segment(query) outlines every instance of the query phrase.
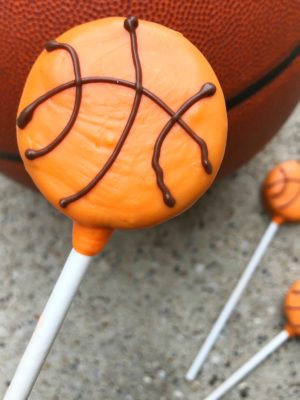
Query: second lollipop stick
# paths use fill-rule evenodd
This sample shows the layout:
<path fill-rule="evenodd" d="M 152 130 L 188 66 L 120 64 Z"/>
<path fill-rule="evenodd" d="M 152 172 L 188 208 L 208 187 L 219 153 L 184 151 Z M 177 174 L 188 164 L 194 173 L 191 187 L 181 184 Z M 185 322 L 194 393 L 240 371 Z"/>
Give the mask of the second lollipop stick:
<path fill-rule="evenodd" d="M 300 333 L 300 280 L 297 280 L 290 288 L 285 298 L 284 309 L 287 321 L 284 329 L 247 362 L 234 373 L 214 391 L 209 396 L 204 399 L 206 400 L 217 400 L 222 397 L 232 388 L 278 348 L 288 339 L 294 337 L 299 337 Z"/>
<path fill-rule="evenodd" d="M 270 224 L 262 238 L 256 250 L 236 286 L 215 323 L 203 345 L 192 364 L 186 375 L 186 379 L 190 381 L 194 380 L 199 372 L 209 353 L 236 306 L 243 293 L 254 273 L 265 252 L 277 231 L 280 225 L 273 220 Z"/>
<path fill-rule="evenodd" d="M 289 333 L 285 330 L 283 330 L 275 337 L 262 349 L 255 355 L 245 364 L 240 368 L 227 380 L 212 393 L 207 397 L 203 400 L 217 400 L 224 396 L 225 394 L 239 382 L 254 369 L 264 360 L 290 338 Z"/>
<path fill-rule="evenodd" d="M 262 239 L 239 281 L 205 342 L 185 377 L 189 380 L 194 380 L 220 333 L 238 302 L 255 271 L 263 255 L 278 229 L 279 225 L 285 222 L 300 222 L 300 160 L 288 160 L 278 165 L 269 172 L 263 184 L 263 194 L 265 205 L 272 216 L 272 220 Z"/>

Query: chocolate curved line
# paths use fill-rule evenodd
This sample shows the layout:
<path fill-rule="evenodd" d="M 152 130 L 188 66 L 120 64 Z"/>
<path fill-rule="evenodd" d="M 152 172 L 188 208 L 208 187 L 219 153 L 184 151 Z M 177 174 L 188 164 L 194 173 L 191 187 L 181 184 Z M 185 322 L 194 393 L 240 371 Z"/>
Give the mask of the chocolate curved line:
<path fill-rule="evenodd" d="M 79 199 L 88 193 L 103 177 L 108 171 L 113 164 L 120 152 L 123 146 L 132 126 L 134 122 L 140 105 L 142 93 L 141 89 L 142 85 L 142 72 L 140 63 L 137 51 L 137 42 L 135 30 L 137 28 L 137 24 L 134 22 L 133 17 L 130 19 L 126 19 L 124 25 L 126 30 L 128 30 L 130 34 L 132 52 L 134 64 L 136 75 L 136 82 L 135 84 L 136 92 L 132 108 L 127 123 L 113 152 L 100 171 L 88 185 L 75 194 L 65 198 L 61 199 L 59 203 L 61 207 L 65 208 L 71 203 Z"/>
<path fill-rule="evenodd" d="M 286 305 L 285 307 L 287 310 L 296 311 L 300 311 L 300 306 Z"/>
<path fill-rule="evenodd" d="M 215 86 L 210 84 L 211 83 L 206 83 L 200 90 L 200 91 L 183 104 L 176 113 L 172 116 L 168 122 L 164 127 L 155 143 L 153 156 L 152 163 L 153 169 L 155 170 L 157 179 L 157 184 L 163 193 L 164 201 L 169 207 L 173 207 L 176 202 L 164 182 L 163 171 L 159 164 L 159 160 L 161 152 L 162 145 L 166 137 L 180 117 L 190 108 L 197 102 L 203 98 L 212 96 L 216 90 Z M 211 174 L 212 169 L 210 164 L 208 161 L 207 166 Z"/>
<path fill-rule="evenodd" d="M 284 194 L 287 189 L 287 185 L 288 179 L 287 175 L 283 167 L 280 167 L 279 170 L 283 177 L 282 176 L 281 181 L 283 184 L 282 188 L 277 192 L 272 195 L 271 198 L 276 198 Z M 273 186 L 274 188 L 274 185 Z"/>
<path fill-rule="evenodd" d="M 72 128 L 77 118 L 79 111 L 81 103 L 82 93 L 81 76 L 79 59 L 77 54 L 74 49 L 70 45 L 54 41 L 50 41 L 45 46 L 47 51 L 50 52 L 59 49 L 63 49 L 67 51 L 70 55 L 72 59 L 74 71 L 75 79 L 75 84 L 76 90 L 74 107 L 72 113 L 68 122 L 65 127 L 57 137 L 52 142 L 42 149 L 39 150 L 29 149 L 26 150 L 25 154 L 28 159 L 33 160 L 46 154 L 52 151 L 65 138 Z M 33 102 L 30 108 L 30 106 L 23 110 L 23 111 L 18 118 L 17 123 L 20 128 L 25 127 L 31 119 L 33 115 L 33 112 L 36 107 L 32 106 L 34 104 Z"/>
<path fill-rule="evenodd" d="M 198 98 L 199 92 L 195 95 L 182 106 L 176 113 L 156 95 L 142 86 L 142 71 L 138 55 L 138 51 L 137 40 L 135 31 L 138 25 L 138 21 L 136 17 L 130 17 L 124 20 L 124 27 L 130 34 L 132 56 L 136 74 L 136 82 L 134 83 L 121 79 L 109 77 L 90 77 L 82 78 L 80 74 L 80 66 L 78 57 L 76 52 L 70 45 L 62 44 L 53 41 L 48 44 L 48 48 L 52 51 L 60 46 L 68 51 L 71 55 L 74 67 L 75 79 L 59 86 L 51 90 L 39 97 L 22 111 L 17 119 L 17 124 L 20 129 L 24 129 L 30 121 L 36 108 L 51 97 L 69 88 L 76 87 L 76 97 L 73 112 L 68 124 L 58 137 L 49 145 L 40 150 L 35 150 L 29 149 L 25 152 L 31 155 L 33 151 L 39 155 L 31 157 L 32 159 L 46 154 L 55 148 L 64 138 L 69 132 L 75 122 L 79 112 L 82 94 L 82 85 L 92 83 L 102 83 L 115 84 L 135 90 L 135 97 L 130 115 L 122 134 L 112 154 L 104 166 L 96 176 L 87 186 L 77 193 L 71 196 L 65 198 L 60 201 L 61 207 L 65 207 L 72 202 L 77 200 L 89 192 L 103 177 L 110 168 L 118 156 L 135 120 L 141 100 L 142 94 L 149 98 L 165 111 L 171 118 L 171 127 L 167 133 L 171 130 L 175 123 L 178 123 L 186 132 L 200 147 L 202 164 L 203 167 L 209 175 L 212 171 L 212 167 L 209 161 L 208 154 L 208 149 L 205 141 L 194 132 L 180 117 L 187 109 L 191 107 L 190 102 L 194 103 L 202 98 L 210 96 L 214 94 L 216 90 L 215 84 L 207 83 L 203 87 L 209 88 L 208 92 L 213 91 L 214 93 Z M 165 203 L 170 207 L 173 206 L 165 201 L 170 191 L 164 192 L 163 188 L 167 189 L 163 184 L 159 188 L 162 190 Z M 188 107 L 182 112 L 181 110 L 184 105 Z M 69 126 L 70 122 L 73 125 Z M 162 131 L 159 136 L 161 137 Z"/>
<path fill-rule="evenodd" d="M 271 188 L 276 186 L 281 183 L 283 183 L 283 187 L 277 192 L 272 195 L 271 198 L 275 198 L 279 197 L 284 194 L 287 189 L 287 184 L 290 183 L 296 183 L 300 184 L 300 179 L 295 178 L 291 178 L 287 176 L 286 171 L 282 168 L 284 167 L 280 167 L 279 170 L 283 176 L 283 177 L 277 180 L 265 185 L 267 189 L 268 188 Z"/>
<path fill-rule="evenodd" d="M 287 180 L 285 180 L 282 178 L 279 179 L 269 184 L 266 184 L 265 187 L 267 188 L 271 188 L 280 184 L 281 183 L 285 182 L 292 183 L 299 183 L 300 185 L 300 179 L 294 178 L 287 178 Z"/>
<path fill-rule="evenodd" d="M 296 324 L 291 322 L 292 321 L 289 321 L 289 325 L 293 328 L 298 328 L 296 329 L 300 328 L 300 324 Z"/>
<path fill-rule="evenodd" d="M 299 188 L 295 195 L 288 201 L 286 203 L 282 204 L 277 207 L 278 209 L 282 210 L 288 207 L 299 197 L 300 193 L 300 186 L 299 184 Z"/>
<path fill-rule="evenodd" d="M 185 130 L 187 134 L 193 138 L 198 144 L 200 147 L 202 155 L 202 164 L 207 173 L 209 173 L 209 167 L 210 163 L 208 159 L 208 152 L 206 144 L 182 119 L 178 119 L 176 122 Z M 52 97 L 57 94 L 75 86 L 76 84 L 75 80 L 73 80 L 60 85 L 41 96 L 23 110 L 22 113 L 25 113 L 27 109 L 34 111 L 40 105 L 44 102 Z M 112 77 L 85 77 L 80 80 L 82 85 L 94 83 L 112 84 L 126 87 L 135 90 L 135 84 L 129 81 Z M 144 95 L 153 101 L 171 117 L 173 117 L 175 113 L 168 105 L 151 91 L 141 86 L 141 91 L 143 95 Z M 21 126 L 19 123 L 19 117 L 17 120 L 17 124 L 20 129 L 25 128 L 27 124 L 31 121 L 29 119 L 26 124 Z M 214 86 L 211 82 L 210 84 Z"/>

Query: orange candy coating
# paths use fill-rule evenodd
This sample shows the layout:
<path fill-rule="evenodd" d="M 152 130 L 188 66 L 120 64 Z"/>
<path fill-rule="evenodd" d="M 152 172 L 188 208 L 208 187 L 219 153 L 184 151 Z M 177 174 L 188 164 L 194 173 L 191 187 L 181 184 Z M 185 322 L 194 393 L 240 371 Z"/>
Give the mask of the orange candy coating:
<path fill-rule="evenodd" d="M 27 149 L 42 149 L 55 139 L 67 124 L 74 106 L 75 87 L 68 88 L 39 105 L 29 123 L 17 132 L 18 144 L 26 169 L 39 189 L 52 204 L 75 222 L 73 238 L 74 247 L 85 254 L 93 254 L 100 250 L 93 242 L 98 234 L 94 230 L 103 230 L 108 238 L 112 229 L 128 229 L 148 227 L 164 221 L 184 211 L 203 195 L 212 183 L 222 162 L 226 142 L 227 122 L 225 103 L 220 85 L 210 65 L 197 48 L 179 33 L 155 23 L 139 21 L 136 33 L 138 50 L 142 72 L 142 86 L 154 93 L 175 112 L 208 82 L 215 84 L 216 93 L 197 102 L 181 116 L 184 122 L 206 142 L 213 173 L 207 173 L 202 166 L 199 146 L 177 122 L 173 125 L 161 148 L 160 162 L 165 182 L 177 203 L 172 207 L 167 206 L 159 189 L 151 162 L 156 140 L 163 128 L 170 120 L 170 116 L 149 98 L 142 96 L 138 112 L 129 134 L 116 160 L 102 179 L 85 196 L 63 208 L 59 204 L 61 199 L 70 196 L 84 188 L 99 172 L 114 150 L 128 120 L 136 92 L 128 87 L 105 83 L 91 83 L 82 86 L 82 97 L 79 113 L 72 128 L 66 137 L 49 153 L 31 161 L 24 155 Z M 78 26 L 60 36 L 56 41 L 71 45 L 78 55 L 82 77 L 105 76 L 135 82 L 135 73 L 129 33 L 124 28 L 124 18 L 106 18 Z M 33 66 L 26 83 L 19 106 L 19 113 L 40 96 L 59 85 L 74 80 L 74 69 L 70 55 L 64 48 L 49 52 L 43 51 Z"/>
<path fill-rule="evenodd" d="M 300 222 L 300 160 L 290 160 L 280 164 L 270 171 L 263 184 L 263 194 L 265 203 L 273 218 L 279 222 Z"/>
<path fill-rule="evenodd" d="M 300 279 L 291 286 L 288 293 L 285 298 L 284 307 L 287 320 L 286 330 L 290 333 L 291 336 L 296 336 L 300 335 Z"/>

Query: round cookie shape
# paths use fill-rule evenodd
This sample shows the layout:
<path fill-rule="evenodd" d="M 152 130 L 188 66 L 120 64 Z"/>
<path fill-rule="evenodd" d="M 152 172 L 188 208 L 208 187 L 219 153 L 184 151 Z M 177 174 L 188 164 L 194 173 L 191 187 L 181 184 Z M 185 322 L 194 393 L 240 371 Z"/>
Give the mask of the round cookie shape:
<path fill-rule="evenodd" d="M 291 286 L 287 295 L 286 296 L 284 304 L 284 308 L 287 320 L 287 324 L 286 328 L 291 335 L 291 336 L 295 336 L 300 335 L 300 279 Z"/>
<path fill-rule="evenodd" d="M 272 216 L 280 222 L 300 222 L 300 160 L 289 160 L 278 165 L 269 172 L 263 184 L 263 194 L 265 203 Z"/>
<path fill-rule="evenodd" d="M 17 123 L 17 136 L 20 153 L 28 172 L 39 189 L 51 203 L 79 225 L 87 228 L 128 229 L 148 227 L 164 221 L 182 212 L 193 204 L 212 184 L 222 161 L 226 144 L 227 122 L 225 103 L 221 87 L 210 65 L 200 52 L 179 33 L 157 24 L 139 20 L 135 17 L 123 18 L 114 17 L 91 22 L 78 26 L 49 42 L 31 69 L 20 102 Z"/>

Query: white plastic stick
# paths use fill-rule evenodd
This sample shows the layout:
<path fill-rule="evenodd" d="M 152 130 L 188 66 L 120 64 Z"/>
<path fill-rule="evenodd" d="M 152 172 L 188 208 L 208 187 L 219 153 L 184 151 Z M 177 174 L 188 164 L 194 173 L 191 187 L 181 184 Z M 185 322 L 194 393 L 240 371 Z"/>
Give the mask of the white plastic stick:
<path fill-rule="evenodd" d="M 192 364 L 186 375 L 186 379 L 190 381 L 195 379 L 202 366 L 219 335 L 233 311 L 254 273 L 266 250 L 278 229 L 280 227 L 276 222 L 272 221 L 267 229 L 249 263 L 245 269 L 241 277 L 219 316 L 203 345 Z"/>
<path fill-rule="evenodd" d="M 26 400 L 30 393 L 53 343 L 66 315 L 79 286 L 92 258 L 87 256 L 82 255 L 73 249 L 70 254 L 42 314 L 39 319 L 38 323 L 20 362 L 9 387 L 4 397 L 4 400 Z"/>
<path fill-rule="evenodd" d="M 233 387 L 247 375 L 255 368 L 273 352 L 285 342 L 289 338 L 289 334 L 287 331 L 283 330 L 255 355 L 246 363 L 241 367 L 234 373 L 223 383 L 213 392 L 207 397 L 203 400 L 217 400 L 221 398 Z"/>

